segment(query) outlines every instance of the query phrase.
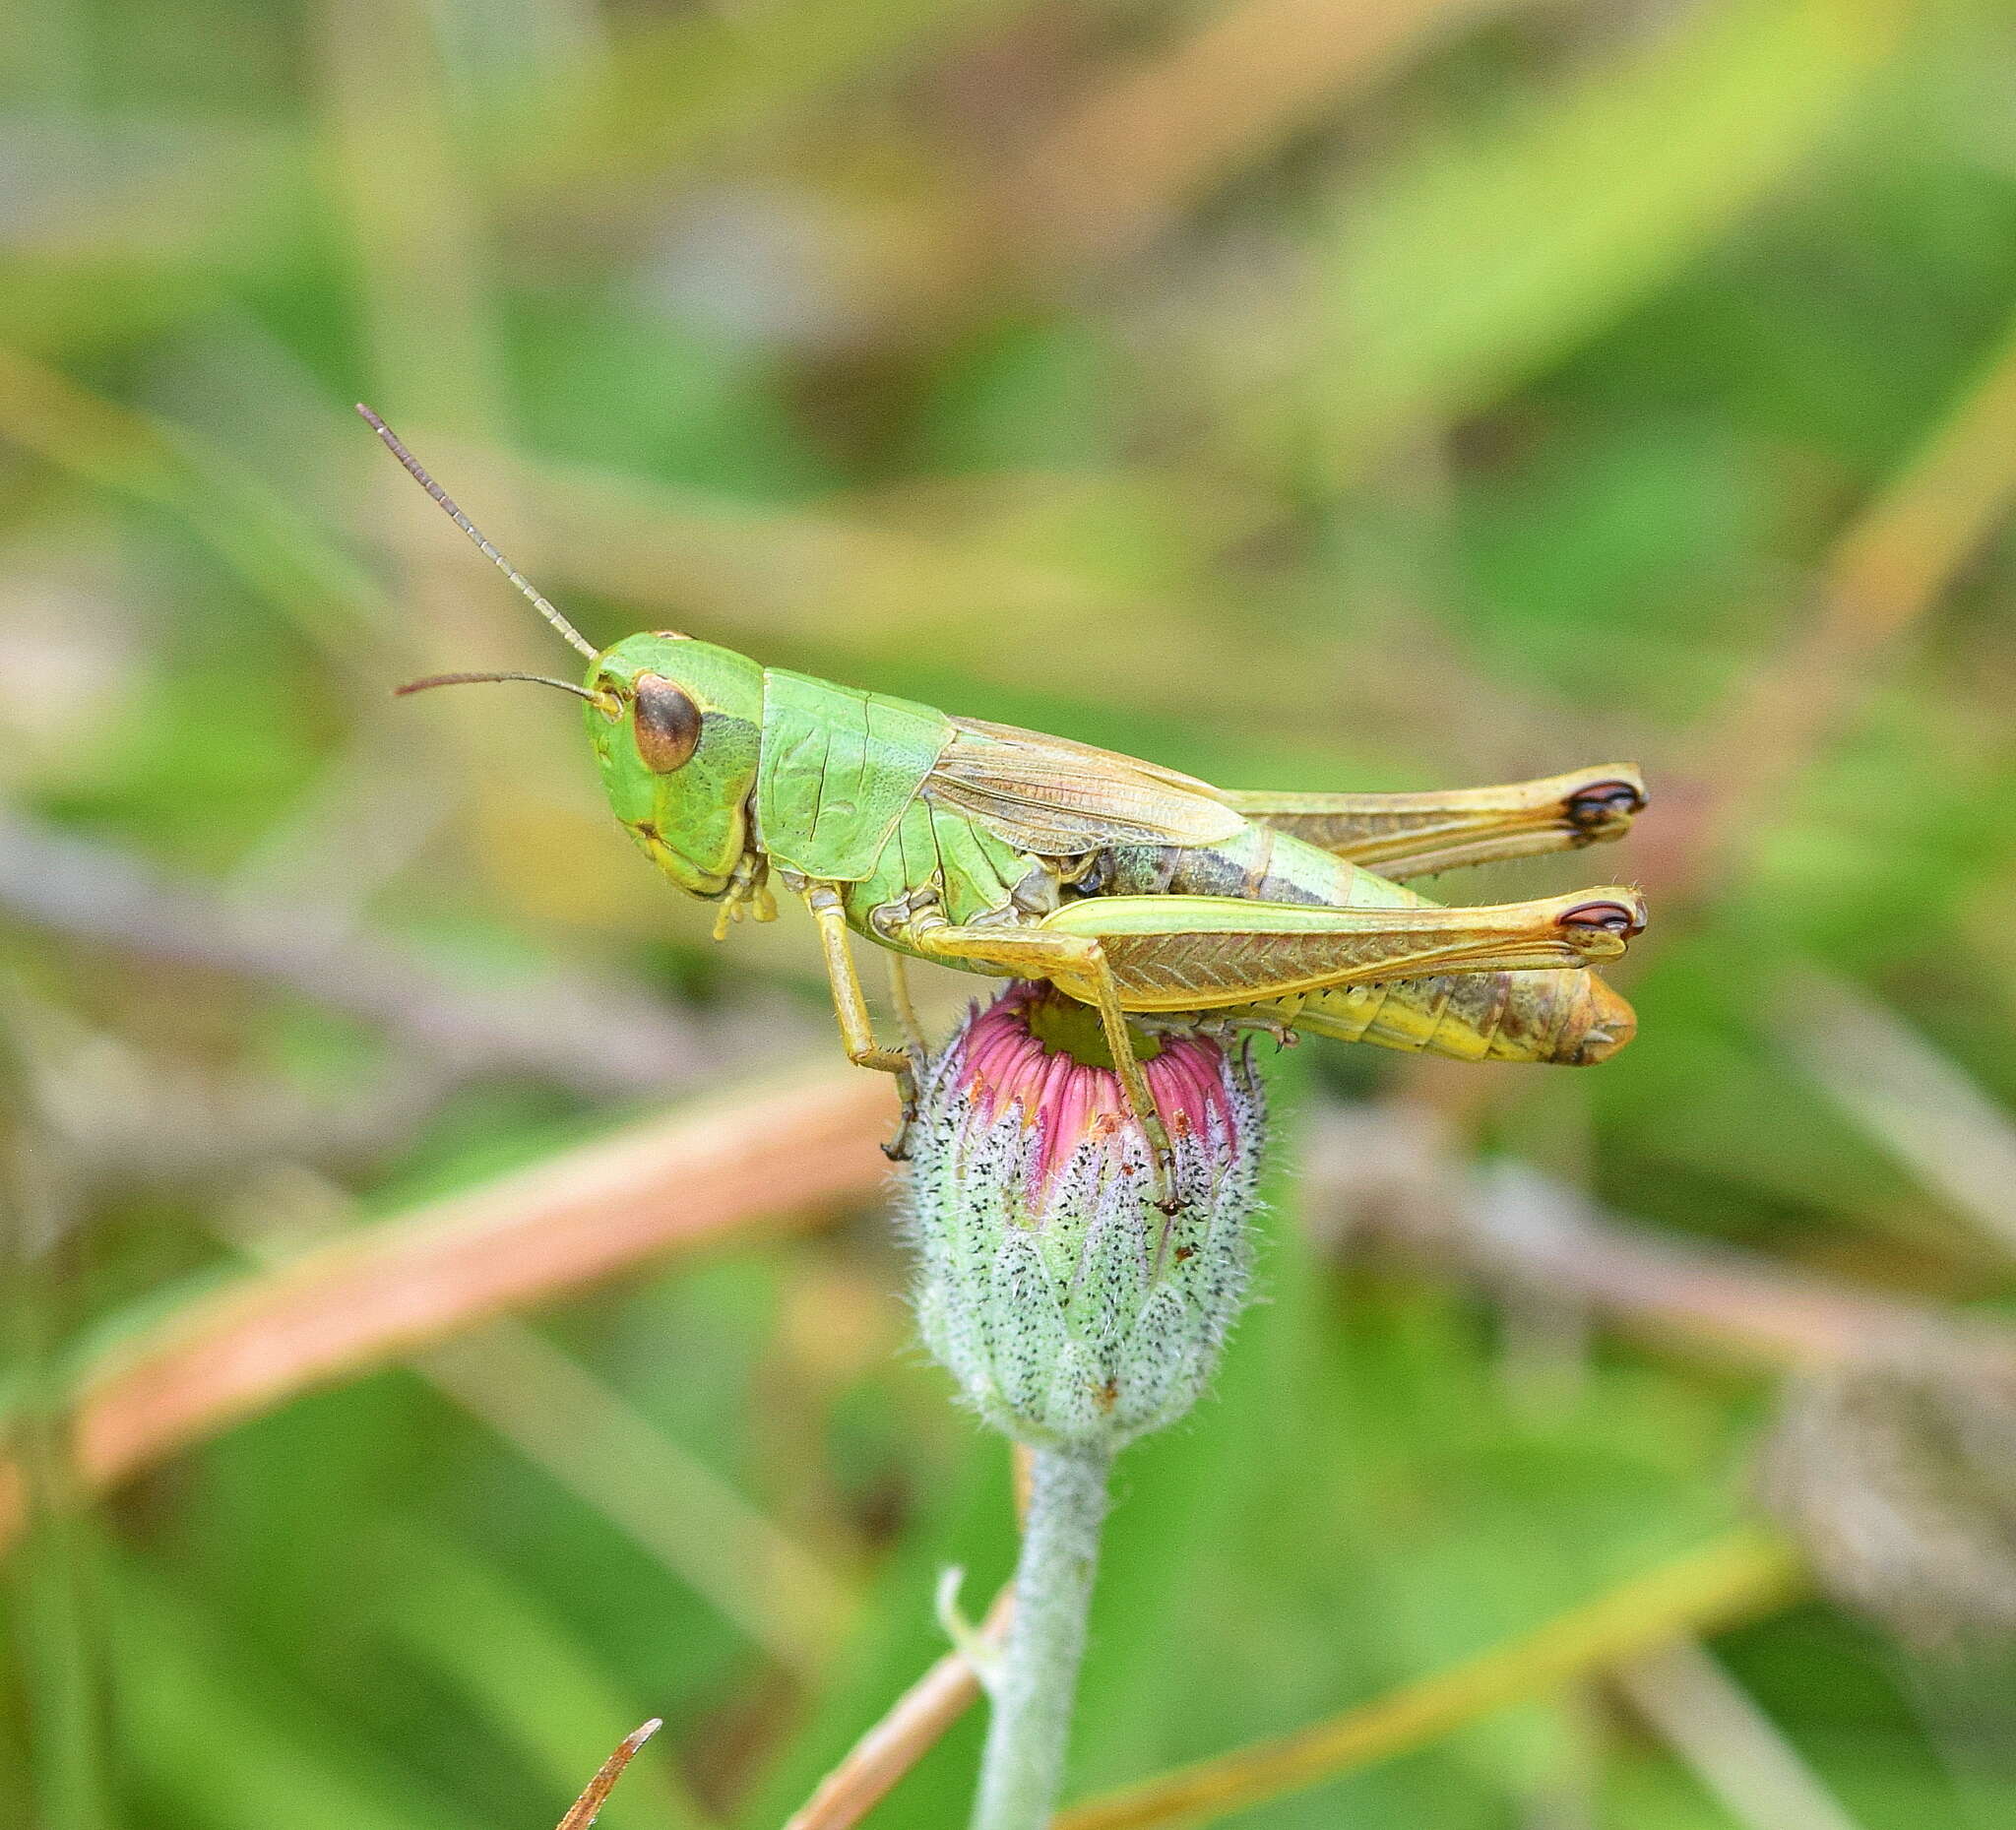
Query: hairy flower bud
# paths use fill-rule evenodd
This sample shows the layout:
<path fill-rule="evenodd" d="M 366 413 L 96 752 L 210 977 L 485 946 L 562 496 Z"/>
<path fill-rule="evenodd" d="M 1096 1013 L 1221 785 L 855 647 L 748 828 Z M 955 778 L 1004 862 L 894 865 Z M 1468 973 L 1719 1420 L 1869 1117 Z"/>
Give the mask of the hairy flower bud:
<path fill-rule="evenodd" d="M 1209 1380 L 1248 1284 L 1247 1221 L 1255 1209 L 1255 1171 L 1264 1126 L 1263 1096 L 1245 1055 L 1201 1033 L 1166 1037 L 1143 1067 L 1170 1133 L 1175 1161 L 1169 1212 L 1158 1206 L 1149 1151 L 1089 1011 L 1036 985 L 1018 985 L 970 1018 L 923 1076 L 914 1133 L 908 1227 L 918 1260 L 916 1304 L 924 1340 L 986 1421 L 1034 1447 L 1117 1447 L 1185 1414 Z"/>
<path fill-rule="evenodd" d="M 1922 1645 L 2016 1638 L 2016 1367 L 2006 1355 L 1928 1347 L 1917 1352 L 1892 1353 L 1803 1376 L 1792 1385 L 1764 1454 L 1763 1498 L 1796 1535 L 1829 1594 L 1880 1619 L 1903 1638 Z"/>

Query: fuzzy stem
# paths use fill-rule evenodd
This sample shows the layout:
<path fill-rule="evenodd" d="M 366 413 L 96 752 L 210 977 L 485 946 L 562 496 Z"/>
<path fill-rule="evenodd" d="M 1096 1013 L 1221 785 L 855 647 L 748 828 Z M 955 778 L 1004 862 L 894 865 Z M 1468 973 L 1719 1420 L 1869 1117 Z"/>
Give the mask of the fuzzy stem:
<path fill-rule="evenodd" d="M 972 1830 L 1042 1830 L 1049 1822 L 1059 1795 L 1102 1523 L 1107 1507 L 1110 1452 L 1096 1447 L 1037 1451 L 1032 1460 L 1031 1489 L 1015 1582 L 1013 1626 L 990 1682 L 991 1712 Z"/>

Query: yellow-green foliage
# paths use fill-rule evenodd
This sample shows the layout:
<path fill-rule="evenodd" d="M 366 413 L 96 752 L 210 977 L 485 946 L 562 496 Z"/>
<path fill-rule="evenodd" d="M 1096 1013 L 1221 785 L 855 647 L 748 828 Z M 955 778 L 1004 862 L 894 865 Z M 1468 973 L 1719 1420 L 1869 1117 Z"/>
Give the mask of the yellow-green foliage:
<path fill-rule="evenodd" d="M 394 682 L 446 667 L 575 669 L 566 652 L 389 463 L 349 408 L 369 400 L 593 640 L 678 627 L 776 664 L 1145 755 L 1230 787 L 1423 789 L 1638 758 L 1653 805 L 1600 872 L 1646 881 L 1654 925 L 1621 978 L 1642 1018 L 1632 1048 L 1591 1073 L 1431 1072 L 1372 1049 L 1285 1055 L 1257 1293 L 1213 1398 L 1124 1463 L 1094 1617 L 1073 1797 L 1291 1728 L 1534 1627 L 1738 1520 L 1767 1375 L 1647 1344 L 1547 1289 L 1480 1296 L 1438 1271 L 1345 1268 L 1338 1214 L 1293 1173 L 1323 1100 L 1403 1093 L 1443 1112 L 1448 1173 L 1494 1149 L 1643 1222 L 1959 1306 L 2007 1299 L 2016 1022 L 2016 646 L 2001 507 L 2016 487 L 2016 48 L 1991 0 L 1686 0 L 1685 5 L 855 0 L 33 0 L 0 33 L 0 1012 L 13 1042 L 0 1111 L 44 1182 L 4 1272 L 18 1458 L 55 1481 L 63 1382 L 265 1257 L 837 1046 L 800 913 L 719 946 L 607 819 L 572 703 L 504 686 L 391 703 Z M 771 1829 L 940 1647 L 927 1600 L 943 1563 L 989 1593 L 1012 1553 L 1007 1469 L 914 1346 L 886 1210 L 868 1205 L 829 1231 L 765 1232 L 544 1305 L 475 1358 L 374 1371 L 247 1419 L 30 1534 L 6 1563 L 0 1830 L 488 1830 L 550 1824 L 615 1739 L 651 1713 L 668 1722 L 605 1811 L 611 1830 Z M 2016 1797 L 2007 1686 L 1907 1652 L 1816 1602 L 1720 1642 L 1726 1664 L 1865 1830 L 2008 1821 Z M 1270 1830 L 1488 1830 L 1515 1823 L 1724 1830 L 1737 1819 L 1662 1736 L 1586 1697 L 1552 1697 L 1241 1821 Z M 890 1798 L 874 1830 L 939 1830 L 963 1816 L 976 1739 L 968 1721 Z M 1466 901 L 1544 895 L 1589 880 L 1578 856 L 1481 872 Z M 967 990 L 920 973 L 933 1022 Z"/>

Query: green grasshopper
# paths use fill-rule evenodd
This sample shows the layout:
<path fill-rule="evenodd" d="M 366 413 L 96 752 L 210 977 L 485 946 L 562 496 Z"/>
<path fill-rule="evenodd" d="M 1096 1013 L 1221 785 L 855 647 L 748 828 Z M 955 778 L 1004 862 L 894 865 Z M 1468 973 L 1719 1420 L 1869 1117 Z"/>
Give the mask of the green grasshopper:
<path fill-rule="evenodd" d="M 1619 886 L 1490 908 L 1439 908 L 1402 885 L 1401 877 L 1615 840 L 1646 802 L 1636 768 L 1614 764 L 1522 784 L 1442 793 L 1314 794 L 1226 791 L 1148 761 L 781 669 L 676 632 L 642 633 L 598 651 L 481 536 L 375 413 L 358 409 L 399 461 L 589 663 L 583 684 L 515 672 L 438 675 L 401 688 L 529 678 L 578 695 L 612 811 L 649 856 L 680 889 L 720 904 L 717 937 L 745 913 L 773 919 L 772 877 L 814 916 L 844 1044 L 851 1062 L 909 1078 L 918 1042 L 893 1049 L 877 1041 L 851 954 L 851 934 L 903 955 L 990 976 L 1043 980 L 1097 1012 L 1110 1057 L 1165 1178 L 1170 1152 L 1128 1028 L 1206 1021 L 1317 1034 L 1456 1057 L 1588 1065 L 1616 1052 L 1636 1029 L 1629 1005 L 1585 967 L 1619 956 L 1645 923 L 1639 894 Z"/>

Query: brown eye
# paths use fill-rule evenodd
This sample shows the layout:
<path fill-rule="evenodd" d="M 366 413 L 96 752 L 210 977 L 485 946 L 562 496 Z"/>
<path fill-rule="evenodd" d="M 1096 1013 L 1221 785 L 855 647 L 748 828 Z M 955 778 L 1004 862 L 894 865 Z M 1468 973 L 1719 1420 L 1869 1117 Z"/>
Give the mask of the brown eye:
<path fill-rule="evenodd" d="M 699 709 L 683 691 L 663 676 L 646 673 L 636 678 L 633 721 L 635 739 L 642 760 L 653 773 L 668 774 L 682 767 L 693 755 L 701 735 L 702 718 Z"/>

